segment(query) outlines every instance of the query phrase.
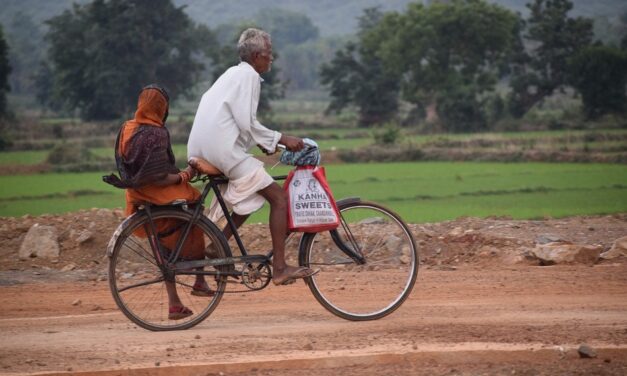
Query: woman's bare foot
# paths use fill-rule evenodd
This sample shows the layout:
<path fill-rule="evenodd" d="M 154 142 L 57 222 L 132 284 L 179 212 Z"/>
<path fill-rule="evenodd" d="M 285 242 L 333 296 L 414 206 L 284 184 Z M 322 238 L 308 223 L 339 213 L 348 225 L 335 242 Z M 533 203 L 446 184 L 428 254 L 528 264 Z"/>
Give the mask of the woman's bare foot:
<path fill-rule="evenodd" d="M 212 290 L 206 282 L 202 276 L 198 276 L 193 286 L 191 293 L 191 295 L 198 296 L 203 296 L 207 297 L 214 296 L 216 292 Z"/>

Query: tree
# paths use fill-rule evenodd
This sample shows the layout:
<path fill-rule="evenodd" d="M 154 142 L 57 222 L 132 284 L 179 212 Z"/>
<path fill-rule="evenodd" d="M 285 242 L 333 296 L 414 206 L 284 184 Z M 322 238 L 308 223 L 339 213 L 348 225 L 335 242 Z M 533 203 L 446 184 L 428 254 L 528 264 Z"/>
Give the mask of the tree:
<path fill-rule="evenodd" d="M 591 46 L 581 50 L 569 60 L 569 81 L 582 95 L 584 111 L 588 118 L 596 118 L 609 112 L 625 113 L 627 106 L 626 86 L 627 82 L 627 52 L 615 48 L 603 46 Z"/>
<path fill-rule="evenodd" d="M 12 70 L 11 74 L 9 78 L 12 91 L 17 94 L 33 94 L 35 91 L 35 83 L 34 72 L 36 72 L 42 59 L 42 52 L 44 48 L 43 34 L 40 29 L 39 25 L 33 22 L 32 18 L 20 11 L 14 15 L 6 30 L 7 40 L 11 50 L 10 59 Z"/>
<path fill-rule="evenodd" d="M 530 9 L 530 15 L 526 23 L 526 32 L 523 37 L 528 50 L 522 49 L 513 67 L 511 81 L 512 92 L 509 99 L 511 112 L 516 116 L 522 116 L 537 103 L 561 89 L 567 84 L 567 60 L 576 54 L 578 50 L 587 46 L 591 43 L 593 35 L 593 25 L 592 20 L 580 17 L 570 18 L 568 14 L 574 5 L 568 0 L 535 0 L 526 6 Z"/>
<path fill-rule="evenodd" d="M 0 25 L 0 119 L 7 115 L 7 102 L 6 95 L 10 90 L 10 86 L 8 80 L 9 75 L 11 71 L 11 68 L 9 64 L 8 57 L 9 50 L 4 35 L 2 27 Z M 0 139 L 0 145 L 4 144 Z"/>
<path fill-rule="evenodd" d="M 175 7 L 170 0 L 95 0 L 85 5 L 74 4 L 72 9 L 47 21 L 49 29 L 45 39 L 51 44 L 48 52 L 53 77 L 52 102 L 62 102 L 66 107 L 79 109 L 85 119 L 113 119 L 129 113 L 135 106 L 138 92 L 146 84 L 156 82 L 166 86 L 172 101 L 182 94 L 188 93 L 203 68 L 198 55 L 202 52 L 207 53 L 215 43 L 212 35 L 206 27 L 195 26 L 180 7 Z"/>
<path fill-rule="evenodd" d="M 8 79 L 11 69 L 8 59 L 8 46 L 4 38 L 4 32 L 0 24 L 0 150 L 3 150 L 11 143 L 5 131 L 6 124 L 5 119 L 8 114 L 6 94 L 10 89 Z"/>
<path fill-rule="evenodd" d="M 479 0 L 455 0 L 448 2 L 435 2 L 428 6 L 418 3 L 411 3 L 404 14 L 388 14 L 378 26 L 370 32 L 370 37 L 382 39 L 378 53 L 382 58 L 388 70 L 396 71 L 401 83 L 403 99 L 422 109 L 435 104 L 441 122 L 445 129 L 452 131 L 470 131 L 483 129 L 487 126 L 485 109 L 487 101 L 511 53 L 518 25 L 516 16 L 506 8 Z"/>
<path fill-rule="evenodd" d="M 359 125 L 365 127 L 385 123 L 395 115 L 398 107 L 399 80 L 396 73 L 388 71 L 383 65 L 383 60 L 377 56 L 380 39 L 372 38 L 371 32 L 384 16 L 377 8 L 370 8 L 365 10 L 359 21 L 358 42 L 350 42 L 342 49 L 338 50 L 330 63 L 322 65 L 320 72 L 321 83 L 330 87 L 330 93 L 332 100 L 327 108 L 327 112 L 338 112 L 351 104 L 357 105 L 359 113 Z"/>
<path fill-rule="evenodd" d="M 345 45 L 346 40 L 338 37 L 328 37 L 308 41 L 297 45 L 289 45 L 280 50 L 281 57 L 280 66 L 283 79 L 289 82 L 289 88 L 299 90 L 318 90 L 320 81 L 319 73 L 320 67 L 324 62 L 329 62 L 337 50 Z"/>

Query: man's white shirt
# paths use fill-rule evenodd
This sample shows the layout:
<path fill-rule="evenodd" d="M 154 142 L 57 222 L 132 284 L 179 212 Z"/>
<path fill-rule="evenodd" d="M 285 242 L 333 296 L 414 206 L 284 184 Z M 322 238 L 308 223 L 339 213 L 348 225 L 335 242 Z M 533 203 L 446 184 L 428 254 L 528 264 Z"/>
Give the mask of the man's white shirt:
<path fill-rule="evenodd" d="M 267 150 L 274 150 L 281 136 L 279 132 L 268 129 L 257 120 L 256 113 L 259 101 L 261 78 L 251 65 L 243 61 L 236 66 L 230 68 L 218 78 L 208 91 L 204 93 L 198 107 L 188 142 L 188 159 L 192 157 L 200 157 L 207 160 L 231 179 L 238 179 L 248 174 L 264 164 L 253 156 L 247 151 L 258 144 Z"/>

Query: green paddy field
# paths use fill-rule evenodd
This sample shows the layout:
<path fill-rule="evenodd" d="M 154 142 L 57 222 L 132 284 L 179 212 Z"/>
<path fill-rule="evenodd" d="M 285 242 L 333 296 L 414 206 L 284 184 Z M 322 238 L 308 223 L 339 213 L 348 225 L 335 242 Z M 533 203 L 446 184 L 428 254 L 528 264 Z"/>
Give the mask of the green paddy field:
<path fill-rule="evenodd" d="M 411 163 L 359 164 L 326 165 L 327 176 L 336 198 L 356 196 L 381 203 L 396 211 L 409 222 L 416 223 L 448 220 L 463 216 L 507 216 L 520 219 L 627 212 L 627 166 L 615 164 L 488 163 L 468 162 L 415 162 Z M 15 216 L 60 213 L 96 207 L 113 208 L 124 206 L 124 192 L 109 186 L 101 181 L 103 173 L 60 173 L 0 176 L 0 216 Z M 267 222 L 267 207 L 253 215 L 252 222 Z M 286 174 L 289 168 L 282 166 L 269 171 L 275 175 Z"/>

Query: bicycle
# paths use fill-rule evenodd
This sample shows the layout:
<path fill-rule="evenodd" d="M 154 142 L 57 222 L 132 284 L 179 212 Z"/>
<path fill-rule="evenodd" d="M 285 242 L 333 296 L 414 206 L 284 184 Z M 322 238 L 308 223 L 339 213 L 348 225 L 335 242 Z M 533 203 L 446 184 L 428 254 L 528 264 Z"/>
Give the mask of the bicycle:
<path fill-rule="evenodd" d="M 193 181 L 205 183 L 200 199 L 194 203 L 178 202 L 163 206 L 145 204 L 120 224 L 110 240 L 107 251 L 109 259 L 109 283 L 115 302 L 126 317 L 141 327 L 154 331 L 187 329 L 203 321 L 214 311 L 225 293 L 242 291 L 227 291 L 227 280 L 242 285 L 246 291 L 257 291 L 266 287 L 272 279 L 272 251 L 262 254 L 250 254 L 244 245 L 220 192 L 219 186 L 228 182 L 225 176 L 202 174 Z M 302 233 L 298 248 L 298 265 L 320 269 L 319 273 L 304 279 L 316 299 L 325 309 L 344 319 L 358 321 L 379 319 L 392 313 L 407 299 L 416 281 L 419 262 L 418 250 L 410 230 L 400 216 L 378 204 L 353 197 L 338 200 L 337 205 L 340 212 L 340 226 L 335 230 L 316 233 Z M 220 229 L 203 214 L 205 200 L 210 191 L 214 192 L 242 256 L 234 256 L 228 242 Z M 207 246 L 204 260 L 186 260 L 179 257 L 185 241 L 194 225 L 202 231 Z M 194 314 L 182 320 L 168 320 L 168 303 L 164 281 L 174 281 L 183 302 Z M 198 275 L 211 276 L 206 280 L 214 295 L 202 297 L 192 295 L 193 279 Z M 174 249 L 168 249 L 159 241 L 177 231 L 181 232 Z M 155 221 L 167 219 L 178 225 L 167 231 L 157 233 Z M 274 176 L 274 180 L 284 180 L 287 176 Z"/>

